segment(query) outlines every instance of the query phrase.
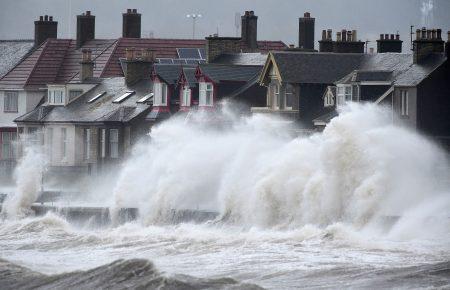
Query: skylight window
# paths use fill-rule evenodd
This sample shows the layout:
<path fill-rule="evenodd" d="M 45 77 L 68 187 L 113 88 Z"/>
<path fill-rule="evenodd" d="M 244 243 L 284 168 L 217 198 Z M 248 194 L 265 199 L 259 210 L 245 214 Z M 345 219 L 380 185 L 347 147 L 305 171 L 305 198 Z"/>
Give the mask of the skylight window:
<path fill-rule="evenodd" d="M 95 101 L 101 97 L 105 94 L 106 94 L 106 91 L 100 93 L 88 100 L 88 103 L 91 103 Z"/>
<path fill-rule="evenodd" d="M 113 103 L 120 103 L 127 99 L 129 97 L 136 92 L 133 91 L 128 91 L 122 95 L 118 98 L 114 100 L 113 99 Z"/>
<path fill-rule="evenodd" d="M 137 103 L 144 103 L 149 100 L 153 98 L 153 93 L 150 93 L 148 94 L 137 101 Z"/>

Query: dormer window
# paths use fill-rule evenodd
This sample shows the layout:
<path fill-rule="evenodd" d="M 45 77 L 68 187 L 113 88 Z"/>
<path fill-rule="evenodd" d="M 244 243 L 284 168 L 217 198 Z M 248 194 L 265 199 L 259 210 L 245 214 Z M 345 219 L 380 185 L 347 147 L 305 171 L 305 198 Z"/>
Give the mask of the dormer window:
<path fill-rule="evenodd" d="M 48 92 L 48 103 L 51 105 L 64 105 L 65 101 L 64 96 L 64 90 L 62 89 L 49 89 Z"/>
<path fill-rule="evenodd" d="M 213 84 L 208 82 L 201 82 L 199 83 L 200 91 L 199 102 L 200 106 L 213 106 L 213 101 L 214 95 L 213 88 Z"/>
<path fill-rule="evenodd" d="M 191 89 L 187 86 L 185 86 L 182 91 L 182 100 L 181 105 L 184 106 L 190 106 L 191 93 Z"/>
<path fill-rule="evenodd" d="M 154 106 L 167 106 L 167 95 L 168 91 L 167 84 L 160 82 L 155 82 L 154 85 L 153 89 L 154 97 Z"/>
<path fill-rule="evenodd" d="M 351 85 L 338 85 L 337 88 L 337 105 L 340 106 L 344 105 L 348 102 L 352 101 L 352 89 Z"/>

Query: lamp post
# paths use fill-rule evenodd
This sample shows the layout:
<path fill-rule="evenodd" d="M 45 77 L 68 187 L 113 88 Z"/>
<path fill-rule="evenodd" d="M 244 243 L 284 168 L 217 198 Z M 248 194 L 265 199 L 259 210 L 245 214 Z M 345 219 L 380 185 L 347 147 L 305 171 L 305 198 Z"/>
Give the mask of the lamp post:
<path fill-rule="evenodd" d="M 202 16 L 201 14 L 197 14 L 191 13 L 193 14 L 187 14 L 186 17 L 188 18 L 192 18 L 193 22 L 193 31 L 192 38 L 195 39 L 195 28 L 196 20 L 197 18 L 201 18 Z"/>

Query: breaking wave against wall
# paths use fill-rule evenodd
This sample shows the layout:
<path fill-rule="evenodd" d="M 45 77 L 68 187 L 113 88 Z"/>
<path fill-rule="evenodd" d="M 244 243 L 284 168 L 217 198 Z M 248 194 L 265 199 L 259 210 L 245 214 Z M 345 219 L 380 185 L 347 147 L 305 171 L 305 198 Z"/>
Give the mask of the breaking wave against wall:
<path fill-rule="evenodd" d="M 173 118 L 152 129 L 150 143 L 141 144 L 134 149 L 133 155 L 124 165 L 114 191 L 114 208 L 129 207 L 139 207 L 143 224 L 152 224 L 166 220 L 173 209 L 195 209 L 219 212 L 222 222 L 261 228 L 293 229 L 309 224 L 322 227 L 338 223 L 348 224 L 357 229 L 391 219 L 398 221 L 392 231 L 403 236 L 410 236 L 434 234 L 448 234 L 447 226 L 450 204 L 448 165 L 447 155 L 425 138 L 409 129 L 392 126 L 392 112 L 374 105 L 352 104 L 342 110 L 339 116 L 333 119 L 323 132 L 303 137 L 293 137 L 295 129 L 285 121 L 264 115 L 241 118 L 234 116 L 226 105 L 220 117 L 222 126 L 214 126 L 216 119 L 206 115 L 199 114 L 193 117 L 193 122 L 186 123 L 184 118 Z M 430 223 L 431 218 L 433 226 L 419 229 L 421 225 Z"/>

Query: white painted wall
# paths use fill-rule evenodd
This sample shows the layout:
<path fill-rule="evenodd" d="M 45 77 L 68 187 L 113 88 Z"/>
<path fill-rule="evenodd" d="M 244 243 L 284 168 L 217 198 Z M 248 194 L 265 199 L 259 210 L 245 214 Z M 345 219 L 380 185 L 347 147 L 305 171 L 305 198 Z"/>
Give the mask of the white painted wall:
<path fill-rule="evenodd" d="M 17 127 L 13 120 L 23 115 L 35 108 L 41 99 L 47 93 L 44 91 L 34 91 L 16 90 L 19 92 L 18 99 L 18 113 L 12 112 L 4 112 L 5 90 L 0 90 L 0 127 Z"/>

